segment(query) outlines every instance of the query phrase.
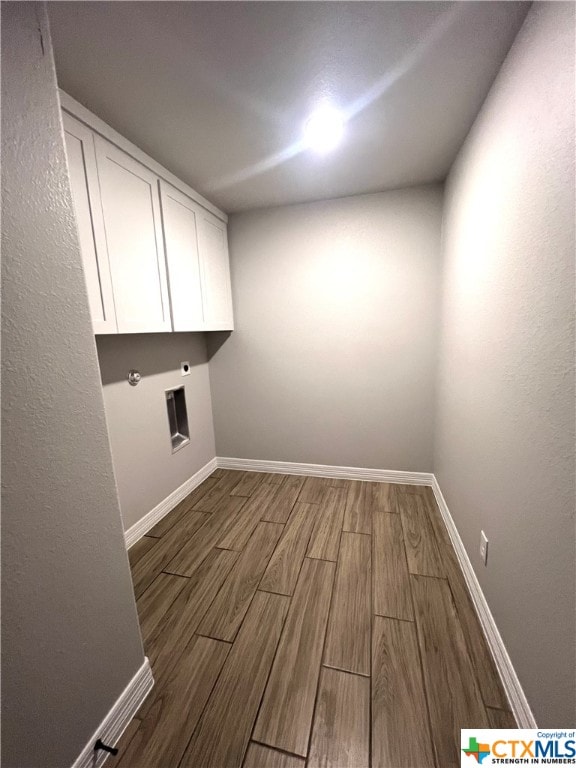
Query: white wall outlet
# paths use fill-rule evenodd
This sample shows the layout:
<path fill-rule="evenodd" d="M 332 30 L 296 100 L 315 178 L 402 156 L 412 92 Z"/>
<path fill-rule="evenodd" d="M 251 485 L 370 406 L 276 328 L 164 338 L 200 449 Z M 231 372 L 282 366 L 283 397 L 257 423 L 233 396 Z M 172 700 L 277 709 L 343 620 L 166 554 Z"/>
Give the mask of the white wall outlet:
<path fill-rule="evenodd" d="M 488 545 L 489 543 L 486 535 L 483 530 L 481 533 L 480 548 L 479 550 L 481 558 L 485 566 L 487 565 L 488 553 Z"/>
<path fill-rule="evenodd" d="M 184 376 L 190 375 L 191 371 L 191 367 L 189 362 L 188 361 L 184 361 L 182 362 L 181 363 L 181 375 Z"/>

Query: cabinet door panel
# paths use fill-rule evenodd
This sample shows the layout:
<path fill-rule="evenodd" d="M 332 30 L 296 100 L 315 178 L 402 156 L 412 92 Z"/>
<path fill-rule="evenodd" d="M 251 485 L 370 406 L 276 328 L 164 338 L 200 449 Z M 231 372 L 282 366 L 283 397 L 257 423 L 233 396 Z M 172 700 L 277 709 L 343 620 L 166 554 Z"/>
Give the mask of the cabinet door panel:
<path fill-rule="evenodd" d="M 118 328 L 119 333 L 171 331 L 171 323 L 167 289 L 166 270 L 160 216 L 160 209 L 157 177 L 145 167 L 105 140 L 96 136 L 96 149 L 104 222 L 112 280 Z"/>
<path fill-rule="evenodd" d="M 200 219 L 198 232 L 204 306 L 204 320 L 206 330 L 233 330 L 233 318 L 228 249 L 226 225 L 210 213 L 203 210 Z"/>
<path fill-rule="evenodd" d="M 93 135 L 87 127 L 67 114 L 63 112 L 63 122 L 72 195 L 90 307 L 93 329 L 96 334 L 117 333 L 117 329 L 111 279 L 101 207 Z"/>
<path fill-rule="evenodd" d="M 170 298 L 171 302 L 173 326 L 174 331 L 201 331 L 205 329 L 202 300 L 201 279 L 198 245 L 198 223 L 200 207 L 186 196 L 161 180 L 160 190 Z"/>

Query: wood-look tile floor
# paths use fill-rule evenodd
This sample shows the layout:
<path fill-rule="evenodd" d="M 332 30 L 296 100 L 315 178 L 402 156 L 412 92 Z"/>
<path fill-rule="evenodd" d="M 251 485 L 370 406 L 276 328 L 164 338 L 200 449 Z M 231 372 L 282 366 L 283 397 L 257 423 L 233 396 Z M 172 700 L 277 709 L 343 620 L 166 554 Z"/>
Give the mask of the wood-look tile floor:
<path fill-rule="evenodd" d="M 217 470 L 129 551 L 145 650 L 152 664 L 156 685 L 122 739 L 118 757 L 109 759 L 109 765 L 131 768 L 416 768 L 459 766 L 460 727 L 515 726 L 431 489 L 415 486 Z"/>

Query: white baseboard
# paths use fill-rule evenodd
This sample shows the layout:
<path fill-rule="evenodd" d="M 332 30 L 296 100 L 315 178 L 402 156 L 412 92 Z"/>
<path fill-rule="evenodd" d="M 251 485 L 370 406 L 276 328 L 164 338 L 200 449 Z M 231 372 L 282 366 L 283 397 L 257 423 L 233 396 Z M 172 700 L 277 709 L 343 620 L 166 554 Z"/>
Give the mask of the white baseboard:
<path fill-rule="evenodd" d="M 125 532 L 125 541 L 127 550 L 134 544 L 181 501 L 206 479 L 217 467 L 217 458 L 212 459 L 136 523 Z"/>
<path fill-rule="evenodd" d="M 291 474 L 332 478 L 395 483 L 399 484 L 432 485 L 433 477 L 432 473 L 410 472 L 314 464 L 289 462 L 271 461 L 225 457 L 217 457 L 218 468 L 286 474 Z"/>
<path fill-rule="evenodd" d="M 447 529 L 455 551 L 486 640 L 501 679 L 511 710 L 515 717 L 519 728 L 530 729 L 537 728 L 537 724 L 494 619 L 448 507 L 435 476 L 434 477 L 432 487 L 439 508 Z"/>
<path fill-rule="evenodd" d="M 154 683 L 151 668 L 147 657 L 144 662 L 127 686 L 73 764 L 72 768 L 100 768 L 109 754 L 101 750 L 94 752 L 94 745 L 99 737 L 107 745 L 114 746 L 118 741 L 152 688 Z"/>

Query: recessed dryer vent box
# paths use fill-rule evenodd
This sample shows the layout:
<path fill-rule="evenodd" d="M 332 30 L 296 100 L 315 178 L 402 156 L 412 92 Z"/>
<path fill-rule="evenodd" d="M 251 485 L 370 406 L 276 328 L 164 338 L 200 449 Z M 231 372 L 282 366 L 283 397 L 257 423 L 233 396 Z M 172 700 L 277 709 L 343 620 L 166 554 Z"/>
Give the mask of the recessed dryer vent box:
<path fill-rule="evenodd" d="M 189 442 L 190 438 L 185 397 L 185 389 L 183 386 L 165 392 L 171 443 L 173 452 L 179 449 Z"/>

